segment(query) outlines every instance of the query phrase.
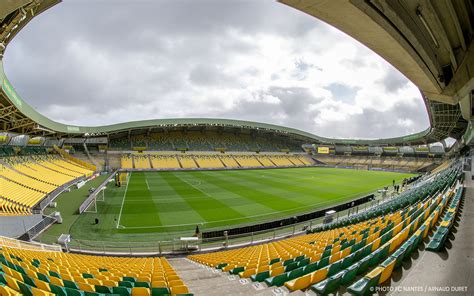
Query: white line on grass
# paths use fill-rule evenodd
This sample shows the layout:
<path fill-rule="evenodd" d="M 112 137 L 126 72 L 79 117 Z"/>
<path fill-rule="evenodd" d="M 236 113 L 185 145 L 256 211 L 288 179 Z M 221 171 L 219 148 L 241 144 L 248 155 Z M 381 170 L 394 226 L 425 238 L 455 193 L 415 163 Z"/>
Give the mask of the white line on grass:
<path fill-rule="evenodd" d="M 178 177 L 178 178 L 194 188 L 207 196 L 212 198 L 213 197 L 206 192 L 197 187 L 193 184 L 189 182 L 185 179 L 181 178 Z M 196 185 L 201 185 L 201 181 L 198 181 L 200 182 Z"/>
<path fill-rule="evenodd" d="M 145 175 L 145 179 L 148 191 L 150 191 L 150 188 L 147 180 L 146 173 Z"/>
<path fill-rule="evenodd" d="M 202 225 L 208 224 L 224 222 L 228 222 L 238 220 L 268 216 L 279 214 L 296 210 L 300 209 L 333 202 L 341 199 L 346 198 L 350 195 L 346 195 L 339 198 L 337 198 L 312 204 L 280 211 L 275 211 L 262 214 L 248 216 L 228 219 L 208 221 L 206 222 L 201 222 Z M 200 223 L 191 223 L 189 224 L 166 225 L 154 226 L 137 226 L 133 227 L 121 226 L 127 229 L 151 229 L 164 228 L 180 226 L 187 226 L 199 224 Z M 278 220 L 278 217 L 274 218 Z M 259 223 L 256 220 L 255 223 Z M 316 208 L 313 210 L 317 210 Z M 304 213 L 299 213 L 302 214 Z"/>
<path fill-rule="evenodd" d="M 124 193 L 122 202 L 116 227 L 118 229 L 120 225 L 120 222 L 123 209 L 124 203 L 125 201 L 128 188 L 128 186 L 131 180 L 132 172 L 130 172 L 130 176 L 128 178 L 126 188 Z M 126 227 L 121 226 L 124 228 Z"/>

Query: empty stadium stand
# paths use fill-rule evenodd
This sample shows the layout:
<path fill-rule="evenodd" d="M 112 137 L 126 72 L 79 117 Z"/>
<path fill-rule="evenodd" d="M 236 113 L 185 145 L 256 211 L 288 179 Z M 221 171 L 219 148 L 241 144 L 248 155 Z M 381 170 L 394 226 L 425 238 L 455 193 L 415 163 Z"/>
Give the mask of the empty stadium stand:
<path fill-rule="evenodd" d="M 0 160 L 0 215 L 26 215 L 31 213 L 32 208 L 50 193 L 62 185 L 82 177 L 88 177 L 92 175 L 93 171 L 67 159 L 57 155 L 38 155 L 33 153 L 31 156 L 19 156 L 5 157 Z"/>
<path fill-rule="evenodd" d="M 143 134 L 131 135 L 130 138 L 124 137 L 111 138 L 109 145 L 110 149 L 115 150 L 135 150 L 139 149 L 151 151 L 213 151 L 262 152 L 302 152 L 301 145 L 288 140 L 276 137 L 256 137 L 249 134 L 220 133 L 210 131 L 206 132 L 194 131 L 187 132 L 179 131 L 172 131 L 164 133 L 152 133 L 148 136 Z"/>
<path fill-rule="evenodd" d="M 362 169 L 380 168 L 384 169 L 418 171 L 428 171 L 433 165 L 437 166 L 441 162 L 439 159 L 429 158 L 401 157 L 361 156 L 328 155 L 326 156 L 318 155 L 314 158 L 321 163 L 333 166 L 352 167 Z"/>
<path fill-rule="evenodd" d="M 12 295 L 133 295 L 192 295 L 187 287 L 165 258 L 108 257 L 83 255 L 64 253 L 60 251 L 45 251 L 30 245 L 28 249 L 23 249 L 7 246 L 9 241 L 2 241 L 0 252 L 0 292 L 1 296 Z"/>
<path fill-rule="evenodd" d="M 381 204 L 371 210 L 308 231 L 308 234 L 265 244 L 205 254 L 192 255 L 187 258 L 197 262 L 243 278 L 248 278 L 256 282 L 263 282 L 268 286 L 284 286 L 290 291 L 311 289 L 320 295 L 325 295 L 336 291 L 342 285 L 353 295 L 365 295 L 369 293 L 369 289 L 388 280 L 394 268 L 398 268 L 434 226 L 444 209 L 448 207 L 448 213 L 452 213 L 459 203 L 459 197 L 462 192 L 460 169 L 458 165 L 440 172 L 438 176 L 422 182 L 413 188 L 405 192 L 397 198 Z M 448 226 L 449 222 L 442 222 L 440 227 Z"/>
<path fill-rule="evenodd" d="M 188 153 L 170 154 L 158 154 L 133 153 L 121 155 L 121 169 L 213 169 L 236 168 L 251 168 L 274 167 L 290 167 L 310 166 L 315 163 L 310 156 L 303 154 L 288 154 L 284 153 L 276 154 L 220 154 L 192 154 Z"/>

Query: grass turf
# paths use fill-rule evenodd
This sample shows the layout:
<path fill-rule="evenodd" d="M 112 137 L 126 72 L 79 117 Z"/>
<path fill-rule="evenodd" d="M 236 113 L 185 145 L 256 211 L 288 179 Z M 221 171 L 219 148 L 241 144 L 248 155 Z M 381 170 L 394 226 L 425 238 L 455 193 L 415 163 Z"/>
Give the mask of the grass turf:
<path fill-rule="evenodd" d="M 191 236 L 196 225 L 200 225 L 202 231 L 228 226 L 233 226 L 261 222 L 328 207 L 368 194 L 384 186 L 391 185 L 393 180 L 398 182 L 413 175 L 389 172 L 325 168 L 292 168 L 288 169 L 254 170 L 214 171 L 135 172 L 132 173 L 128 185 L 120 188 L 107 188 L 105 202 L 98 202 L 98 214 L 87 213 L 78 217 L 70 228 L 70 232 L 73 238 L 82 240 L 131 241 L 165 240 L 181 235 Z M 92 223 L 96 217 L 100 220 L 99 226 Z"/>

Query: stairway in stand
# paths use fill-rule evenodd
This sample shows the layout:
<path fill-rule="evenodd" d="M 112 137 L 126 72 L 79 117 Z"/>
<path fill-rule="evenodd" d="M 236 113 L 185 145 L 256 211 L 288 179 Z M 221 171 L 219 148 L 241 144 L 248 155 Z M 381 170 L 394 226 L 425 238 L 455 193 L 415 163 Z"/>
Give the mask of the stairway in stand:
<path fill-rule="evenodd" d="M 275 287 L 268 288 L 265 284 L 261 284 L 259 287 L 255 287 L 255 283 L 249 279 L 245 279 L 243 284 L 239 276 L 231 276 L 227 273 L 222 272 L 196 263 L 190 260 L 183 258 L 176 258 L 174 259 L 169 259 L 169 261 L 180 277 L 186 284 L 192 293 L 197 296 L 204 295 L 210 296 L 235 295 L 252 295 L 281 296 L 289 294 L 287 289 L 283 288 L 279 294 L 274 292 Z M 306 293 L 299 291 L 291 293 L 291 295 L 300 296 Z"/>

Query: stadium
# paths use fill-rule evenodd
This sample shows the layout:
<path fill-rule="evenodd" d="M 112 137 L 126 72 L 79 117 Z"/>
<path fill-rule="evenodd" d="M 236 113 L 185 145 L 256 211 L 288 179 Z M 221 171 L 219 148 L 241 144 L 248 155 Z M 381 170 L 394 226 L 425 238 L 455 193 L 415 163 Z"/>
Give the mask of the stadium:
<path fill-rule="evenodd" d="M 125 296 L 172 295 L 473 295 L 473 170 L 471 152 L 473 138 L 474 96 L 474 2 L 467 0 L 360 1 L 278 0 L 275 4 L 322 21 L 348 35 L 370 49 L 402 73 L 419 89 L 429 122 L 427 130 L 403 136 L 367 139 L 330 137 L 287 126 L 247 120 L 215 118 L 172 118 L 139 120 L 105 125 L 77 125 L 56 121 L 38 112 L 33 98 L 25 100 L 5 74 L 3 59 L 11 42 L 33 19 L 45 17 L 42 13 L 67 4 L 57 0 L 3 0 L 0 6 L 0 295 L 121 295 Z"/>

